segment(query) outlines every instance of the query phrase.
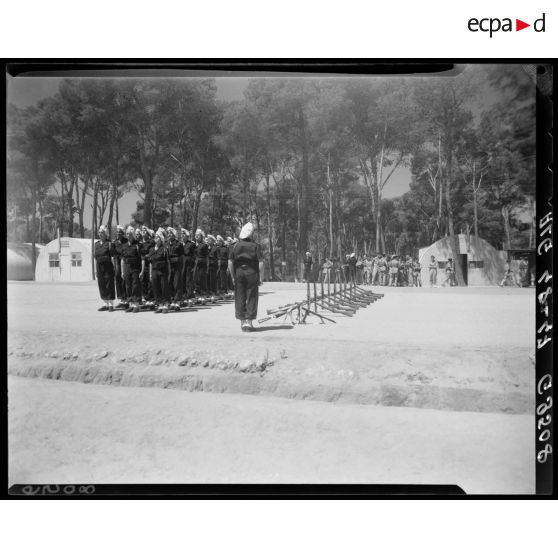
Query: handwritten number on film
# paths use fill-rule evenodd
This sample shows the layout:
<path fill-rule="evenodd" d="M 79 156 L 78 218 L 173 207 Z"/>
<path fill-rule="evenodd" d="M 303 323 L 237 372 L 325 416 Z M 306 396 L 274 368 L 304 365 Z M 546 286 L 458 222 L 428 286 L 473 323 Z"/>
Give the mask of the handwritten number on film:
<path fill-rule="evenodd" d="M 538 436 L 538 441 L 545 443 L 550 437 L 551 433 L 549 428 L 544 428 L 550 425 L 552 420 L 550 412 L 552 405 L 552 396 L 547 396 L 545 401 L 539 405 L 536 410 L 537 416 L 540 417 L 537 422 L 537 429 L 540 433 Z M 539 381 L 537 387 L 537 392 L 539 395 L 543 395 L 545 391 L 550 389 L 552 385 L 552 378 L 550 374 L 545 374 Z M 537 459 L 540 463 L 544 463 L 547 461 L 548 455 L 552 453 L 552 445 L 547 442 L 545 446 L 537 455 Z"/>
<path fill-rule="evenodd" d="M 22 491 L 25 495 L 50 494 L 60 494 L 71 495 L 76 492 L 76 485 L 67 485 L 61 488 L 59 485 L 36 485 L 38 486 L 28 485 L 23 487 Z M 94 485 L 82 485 L 77 488 L 77 492 L 81 494 L 92 494 L 96 491 Z"/>
<path fill-rule="evenodd" d="M 553 402 L 551 396 L 547 395 L 543 402 L 538 405 L 536 410 L 537 416 L 537 423 L 538 441 L 545 444 L 544 448 L 538 452 L 537 459 L 539 463 L 545 463 L 552 452 L 552 444 L 546 443 L 551 437 L 551 427 L 552 417 L 551 410 Z M 547 318 L 537 330 L 537 338 L 536 343 L 539 350 L 552 340 L 552 334 L 553 324 L 549 322 L 549 304 L 548 299 L 552 293 L 552 287 L 547 286 L 545 290 L 538 295 L 537 299 L 540 306 L 540 310 Z M 552 242 L 551 237 L 553 216 L 550 211 L 539 221 L 540 235 L 541 240 L 537 248 L 537 253 L 541 256 L 552 248 Z M 537 394 L 544 397 L 546 391 L 552 387 L 552 376 L 546 373 L 539 381 L 537 387 Z M 537 282 L 540 285 L 547 285 L 552 278 L 548 270 L 544 270 Z"/>

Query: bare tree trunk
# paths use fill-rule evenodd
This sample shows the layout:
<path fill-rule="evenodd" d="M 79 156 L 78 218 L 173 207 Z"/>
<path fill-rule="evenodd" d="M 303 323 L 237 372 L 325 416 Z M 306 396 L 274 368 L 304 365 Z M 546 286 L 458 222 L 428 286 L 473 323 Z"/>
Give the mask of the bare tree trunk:
<path fill-rule="evenodd" d="M 35 281 L 36 273 L 36 211 L 37 201 L 36 190 L 39 186 L 37 184 L 33 190 L 32 197 L 32 235 L 31 239 L 32 251 L 32 262 L 34 277 Z"/>
<path fill-rule="evenodd" d="M 477 199 L 477 194 L 475 189 L 473 192 L 473 200 L 474 220 L 474 234 L 477 238 L 478 236 L 478 220 Z"/>
<path fill-rule="evenodd" d="M 267 212 L 268 229 L 269 247 L 269 253 L 271 276 L 272 281 L 275 276 L 275 264 L 274 260 L 273 237 L 273 225 L 271 215 L 271 202 L 270 181 L 270 177 L 269 173 L 266 173 L 265 180 L 266 180 Z"/>
<path fill-rule="evenodd" d="M 476 165 L 473 160 L 473 210 L 474 216 L 473 214 L 474 222 L 473 221 L 474 229 L 474 235 L 478 238 L 478 224 L 477 201 L 477 197 L 476 174 Z"/>
<path fill-rule="evenodd" d="M 43 229 L 43 205 L 42 200 L 39 200 L 39 232 L 38 237 L 39 243 L 42 243 Z"/>
<path fill-rule="evenodd" d="M 505 245 L 504 250 L 511 250 L 511 235 L 509 219 L 509 208 L 506 206 L 502 206 L 501 211 L 503 222 L 505 237 Z"/>
<path fill-rule="evenodd" d="M 454 228 L 453 213 L 451 204 L 450 185 L 452 174 L 452 152 L 448 149 L 449 154 L 448 157 L 448 166 L 446 192 L 446 202 L 448 218 L 448 223 L 451 247 L 455 268 L 456 279 L 459 286 L 465 286 L 465 285 L 459 250 L 459 237 L 455 233 Z"/>
<path fill-rule="evenodd" d="M 310 189 L 309 159 L 307 135 L 306 122 L 304 113 L 301 108 L 299 112 L 299 125 L 301 133 L 302 167 L 301 190 L 301 200 L 299 228 L 299 248 L 298 259 L 302 262 L 308 245 L 308 197 Z"/>
<path fill-rule="evenodd" d="M 61 215 L 60 224 L 62 235 L 63 237 L 63 233 L 65 210 L 65 205 L 66 193 L 67 189 L 66 186 L 66 182 L 67 182 L 63 171 L 62 173 L 58 173 L 58 178 L 60 179 L 61 187 L 60 201 L 61 203 Z"/>
<path fill-rule="evenodd" d="M 145 156 L 145 148 L 143 135 L 140 130 L 138 139 L 139 143 L 140 168 L 142 180 L 144 184 L 144 198 L 143 221 L 146 226 L 152 227 L 153 192 L 152 173 Z"/>
<path fill-rule="evenodd" d="M 91 252 L 92 256 L 91 258 L 92 274 L 92 278 L 96 279 L 95 272 L 94 247 L 97 229 L 97 197 L 98 193 L 97 191 L 98 187 L 96 182 L 93 187 L 94 188 L 93 193 L 92 216 L 91 235 Z"/>
<path fill-rule="evenodd" d="M 115 181 L 115 183 L 111 189 L 112 194 L 111 194 L 109 207 L 108 224 L 109 233 L 112 237 L 112 225 L 114 210 L 115 203 L 115 199 L 117 196 L 117 186 Z"/>
<path fill-rule="evenodd" d="M 333 256 L 334 241 L 333 224 L 333 192 L 331 188 L 329 191 L 329 258 L 331 259 Z"/>
<path fill-rule="evenodd" d="M 203 192 L 203 188 L 198 187 L 196 190 L 194 201 L 193 216 L 193 227 L 194 233 L 197 229 L 198 227 L 199 207 L 200 209 L 202 190 Z"/>
<path fill-rule="evenodd" d="M 76 178 L 73 172 L 70 179 L 70 186 L 68 190 L 68 216 L 69 220 L 68 225 L 68 235 L 73 238 L 74 234 L 74 214 L 73 193 L 76 186 Z"/>

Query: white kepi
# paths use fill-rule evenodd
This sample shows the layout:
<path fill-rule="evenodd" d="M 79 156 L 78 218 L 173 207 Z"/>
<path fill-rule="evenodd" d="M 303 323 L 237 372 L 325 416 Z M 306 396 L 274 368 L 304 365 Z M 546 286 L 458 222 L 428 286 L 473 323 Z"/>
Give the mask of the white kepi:
<path fill-rule="evenodd" d="M 246 239 L 251 237 L 254 231 L 254 227 L 252 223 L 246 223 L 242 228 L 241 233 L 240 231 L 239 237 L 241 240 Z"/>

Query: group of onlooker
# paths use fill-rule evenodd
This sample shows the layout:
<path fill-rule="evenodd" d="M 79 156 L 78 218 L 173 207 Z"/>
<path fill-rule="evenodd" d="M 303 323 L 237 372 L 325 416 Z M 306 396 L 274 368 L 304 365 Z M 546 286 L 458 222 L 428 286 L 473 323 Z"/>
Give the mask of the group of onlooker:
<path fill-rule="evenodd" d="M 421 267 L 417 259 L 410 256 L 405 257 L 395 255 L 389 256 L 385 254 L 365 255 L 358 256 L 354 253 L 346 255 L 343 261 L 336 257 L 323 259 L 320 267 L 321 277 L 324 281 L 342 278 L 354 283 L 365 285 L 422 287 L 421 275 Z"/>

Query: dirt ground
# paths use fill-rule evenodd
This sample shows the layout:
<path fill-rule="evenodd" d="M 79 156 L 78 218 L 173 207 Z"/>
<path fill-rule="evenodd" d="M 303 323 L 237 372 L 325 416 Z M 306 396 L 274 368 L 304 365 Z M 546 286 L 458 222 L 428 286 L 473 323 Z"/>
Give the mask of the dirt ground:
<path fill-rule="evenodd" d="M 449 482 L 446 473 L 459 470 L 474 491 L 490 491 L 487 478 L 494 480 L 493 491 L 530 492 L 534 486 L 531 439 L 534 392 L 535 293 L 533 289 L 463 288 L 444 289 L 374 288 L 386 296 L 350 317 L 328 314 L 337 324 L 292 325 L 276 319 L 262 323 L 256 333 L 241 333 L 231 302 L 164 315 L 96 312 L 99 302 L 95 283 L 53 284 L 8 282 L 8 363 L 12 386 L 17 386 L 18 398 L 10 387 L 11 463 L 18 475 L 43 478 L 40 470 L 27 470 L 27 458 L 35 452 L 58 466 L 44 467 L 44 474 L 51 477 L 86 471 L 88 465 L 101 480 L 105 472 L 110 482 L 131 470 L 121 459 L 134 461 L 134 444 L 122 442 L 119 466 L 104 464 L 119 436 L 117 428 L 88 428 L 86 438 L 95 439 L 97 459 L 81 461 L 65 452 L 81 434 L 80 424 L 64 419 L 89 408 L 82 421 L 96 425 L 95 407 L 87 404 L 88 397 L 101 397 L 99 405 L 125 422 L 134 415 L 134 401 L 148 397 L 154 412 L 129 421 L 138 452 L 142 453 L 142 440 L 157 428 L 159 398 L 175 409 L 199 403 L 206 421 L 219 427 L 219 432 L 177 432 L 197 439 L 190 455 L 193 464 L 210 458 L 208 440 L 229 440 L 208 473 L 214 481 L 245 478 L 243 482 L 374 482 L 411 482 L 413 469 L 419 482 Z M 293 427 L 292 439 L 273 445 L 278 455 L 286 452 L 276 471 L 254 449 L 253 458 L 243 462 L 230 444 L 246 444 L 244 429 L 250 415 L 263 416 L 269 411 L 275 418 L 254 431 L 253 447 L 267 447 L 267 438 L 279 436 L 276 424 L 290 424 L 278 429 L 285 437 Z M 144 471 L 126 482 L 160 482 L 167 453 L 172 482 L 196 482 L 206 473 L 188 465 L 183 478 L 172 458 L 173 436 L 161 445 L 159 457 L 142 460 Z M 258 316 L 265 317 L 265 310 L 302 299 L 306 292 L 300 284 L 265 283 L 261 291 Z M 364 416 L 388 426 L 386 436 L 359 454 L 363 439 L 372 435 L 359 422 Z M 437 418 L 420 418 L 419 427 L 411 426 L 416 417 L 444 417 L 452 424 L 469 424 L 469 428 L 457 428 L 450 446 L 444 428 L 438 432 Z M 486 449 L 498 467 L 515 453 L 500 482 L 495 471 L 478 471 L 486 466 L 481 456 Z M 387 464 L 397 450 L 418 463 L 417 468 L 392 469 Z M 318 425 L 342 420 L 344 413 L 356 423 L 332 434 Z M 299 470 L 284 462 L 297 461 L 305 437 L 308 448 L 309 469 Z M 318 409 L 299 431 L 288 414 L 295 411 L 298 418 L 304 409 Z M 230 427 L 222 428 L 221 407 L 237 400 Z M 55 442 L 58 437 L 46 427 L 52 420 L 67 425 L 55 431 L 66 441 L 44 446 L 42 434 Z M 11 420 L 28 414 L 27 401 L 37 401 L 36 420 Z M 343 456 L 345 445 L 350 444 L 355 468 L 348 467 Z M 429 462 L 443 448 L 448 450 L 443 464 Z M 420 440 L 432 437 L 432 447 L 421 450 Z M 403 480 L 394 481 L 389 471 L 400 471 Z M 491 423 L 498 424 L 493 437 L 489 432 Z M 456 463 L 468 455 L 461 470 Z M 165 412 L 170 422 L 181 420 Z M 67 380 L 63 382 L 44 381 L 40 378 Z M 313 452 L 324 453 L 324 463 Z M 138 390 L 134 387 L 168 388 Z M 81 384 L 111 384 L 106 387 Z"/>
<path fill-rule="evenodd" d="M 170 390 L 114 387 L 9 377 L 9 482 L 58 484 L 133 483 L 435 483 L 459 484 L 467 493 L 533 493 L 535 489 L 533 420 L 530 416 L 442 411 L 348 404 L 341 404 L 228 394 L 189 393 Z"/>
<path fill-rule="evenodd" d="M 384 298 L 350 316 L 334 315 L 335 324 L 290 325 L 281 319 L 264 322 L 254 334 L 241 333 L 231 302 L 166 315 L 144 312 L 137 314 L 97 312 L 97 293 L 95 284 L 50 284 L 10 283 L 8 287 L 9 353 L 10 371 L 16 375 L 51 377 L 97 383 L 114 383 L 126 385 L 154 385 L 181 389 L 258 394 L 262 393 L 297 398 L 462 410 L 530 413 L 534 394 L 534 334 L 535 314 L 534 291 L 525 289 L 383 289 Z M 265 316 L 265 310 L 304 298 L 304 289 L 299 285 L 266 283 L 260 298 L 260 315 Z"/>

